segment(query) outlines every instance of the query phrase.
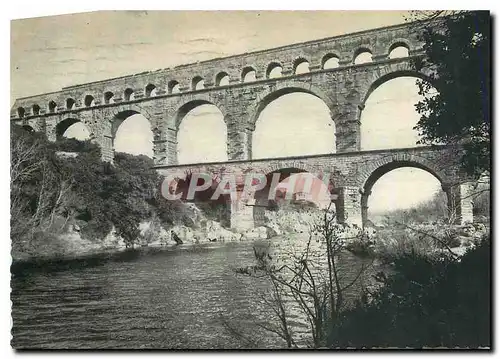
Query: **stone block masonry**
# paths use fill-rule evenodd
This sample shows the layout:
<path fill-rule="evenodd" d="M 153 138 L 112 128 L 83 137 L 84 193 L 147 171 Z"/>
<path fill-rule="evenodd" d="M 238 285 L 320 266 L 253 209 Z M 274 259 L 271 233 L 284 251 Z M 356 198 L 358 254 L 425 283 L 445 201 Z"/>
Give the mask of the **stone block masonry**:
<path fill-rule="evenodd" d="M 257 170 L 265 174 L 290 169 L 314 173 L 327 170 L 333 174 L 333 182 L 339 196 L 337 206 L 340 219 L 358 224 L 366 222 L 367 198 L 375 181 L 386 172 L 397 167 L 412 166 L 427 170 L 439 179 L 447 189 L 450 208 L 461 222 L 472 220 L 472 208 L 465 199 L 468 192 L 467 179 L 459 170 L 458 162 L 460 150 L 447 148 L 418 148 L 360 152 L 360 118 L 367 98 L 381 84 L 396 77 L 405 76 L 428 79 L 429 72 L 415 72 L 412 62 L 424 56 L 419 35 L 422 28 L 408 23 L 398 25 L 221 58 L 154 71 L 67 87 L 60 91 L 17 99 L 11 111 L 11 122 L 45 134 L 49 140 L 56 142 L 73 123 L 81 122 L 88 128 L 92 140 L 100 146 L 103 160 L 112 161 L 114 154 L 114 142 L 119 125 L 131 115 L 141 114 L 148 119 L 153 136 L 154 163 L 161 174 L 184 170 L 217 172 L 222 170 L 237 173 L 247 170 Z M 329 109 L 336 131 L 336 154 L 280 159 L 252 160 L 252 136 L 258 116 L 268 104 L 283 95 L 295 92 L 311 94 L 321 99 Z M 177 133 L 184 116 L 191 110 L 203 104 L 214 104 L 222 113 L 227 129 L 227 147 L 229 163 L 178 166 L 177 151 Z M 233 202 L 231 223 L 234 228 L 247 229 L 253 226 L 252 212 L 245 206 Z M 356 59 L 359 53 L 370 52 L 372 61 L 358 65 Z M 408 56 L 392 58 L 391 51 L 401 47 L 406 48 Z M 296 68 L 305 62 L 309 64 L 309 72 L 297 73 Z M 281 69 L 281 77 L 271 78 L 271 71 L 277 68 Z M 325 66 L 331 59 L 337 59 L 334 67 Z M 255 72 L 255 79 L 248 81 L 246 74 Z"/>

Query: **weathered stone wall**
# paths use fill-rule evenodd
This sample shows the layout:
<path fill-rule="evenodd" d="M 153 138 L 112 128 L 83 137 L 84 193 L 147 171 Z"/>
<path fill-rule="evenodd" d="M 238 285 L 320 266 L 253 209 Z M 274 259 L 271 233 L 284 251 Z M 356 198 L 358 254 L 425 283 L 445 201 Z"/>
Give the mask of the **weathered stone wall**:
<path fill-rule="evenodd" d="M 285 158 L 231 161 L 227 162 L 193 164 L 166 166 L 156 166 L 159 172 L 165 176 L 172 175 L 184 176 L 187 172 L 197 173 L 228 174 L 239 175 L 250 172 L 265 174 L 276 172 L 282 172 L 287 169 L 296 169 L 314 174 L 329 173 L 333 181 L 335 187 L 353 186 L 364 188 L 369 180 L 374 183 L 380 176 L 394 168 L 411 166 L 424 169 L 436 176 L 443 183 L 456 183 L 460 176 L 458 165 L 461 153 L 457 148 L 421 146 L 423 147 L 382 150 L 361 151 L 355 152 Z M 387 167 L 386 171 L 377 173 L 377 169 Z"/>
<path fill-rule="evenodd" d="M 448 190 L 451 205 L 461 217 L 469 217 L 470 207 L 462 200 L 469 189 L 456 186 L 463 176 L 458 171 L 458 151 L 448 148 L 418 148 L 360 152 L 360 117 L 367 99 L 371 92 L 387 80 L 400 76 L 427 77 L 428 73 L 417 73 L 412 68 L 412 60 L 423 56 L 422 45 L 415 27 L 410 24 L 394 26 L 201 62 L 172 68 L 68 87 L 56 92 L 16 100 L 11 112 L 12 123 L 28 126 L 47 135 L 48 139 L 54 141 L 72 124 L 78 121 L 86 125 L 93 140 L 101 146 L 103 159 L 113 160 L 113 142 L 119 125 L 129 116 L 140 113 L 149 120 L 154 139 L 154 162 L 162 174 L 181 173 L 188 169 L 194 172 L 241 174 L 249 170 L 265 174 L 289 168 L 293 168 L 313 173 L 329 172 L 340 196 L 337 209 L 344 220 L 360 224 L 366 216 L 367 197 L 375 181 L 389 170 L 403 166 L 412 166 L 425 169 L 436 176 Z M 336 129 L 336 154 L 252 161 L 252 135 L 261 111 L 272 101 L 283 95 L 294 92 L 309 93 L 323 100 L 328 107 Z M 189 111 L 202 104 L 214 104 L 222 112 L 227 128 L 228 163 L 177 166 L 177 134 L 180 123 Z M 239 203 L 233 203 L 233 226 L 252 227 L 252 212 Z M 409 57 L 390 59 L 388 54 L 395 46 L 405 46 L 409 52 Z M 354 65 L 354 60 L 361 51 L 371 51 L 372 62 Z M 243 74 L 250 68 L 256 71 L 256 81 L 243 83 Z M 295 75 L 295 68 L 302 61 L 309 62 L 309 72 Z M 276 65 L 282 66 L 282 77 L 269 78 L 269 70 Z M 337 56 L 339 67 L 325 70 L 324 61 Z M 229 84 L 221 86 L 218 82 L 221 74 L 229 75 Z M 196 88 L 194 79 L 204 79 L 204 88 Z M 173 84 L 178 84 L 178 93 L 173 91 Z"/>
<path fill-rule="evenodd" d="M 170 69 L 149 72 L 65 88 L 61 91 L 17 100 L 11 112 L 11 119 L 16 123 L 30 126 L 37 130 L 46 131 L 48 138 L 55 140 L 55 127 L 69 117 L 85 123 L 95 140 L 103 146 L 103 158 L 112 159 L 113 123 L 122 112 L 133 111 L 142 114 L 150 120 L 154 136 L 155 163 L 160 164 L 177 164 L 177 129 L 185 114 L 198 105 L 208 103 L 216 105 L 222 112 L 227 126 L 228 146 L 228 158 L 232 160 L 251 159 L 252 134 L 259 114 L 268 103 L 285 93 L 296 92 L 306 92 L 321 98 L 329 108 L 337 131 L 337 152 L 358 151 L 360 144 L 359 120 L 364 102 L 373 89 L 389 78 L 403 75 L 426 76 L 411 71 L 410 60 L 422 54 L 422 43 L 417 40 L 417 35 L 408 24 L 399 25 L 245 54 L 180 66 Z M 388 59 L 390 49 L 400 45 L 408 47 L 410 58 Z M 354 58 L 362 49 L 372 52 L 373 63 L 354 65 Z M 282 77 L 271 79 L 266 75 L 269 64 L 282 65 Z M 324 59 L 335 55 L 339 60 L 339 68 L 323 70 Z M 250 65 L 256 72 L 256 81 L 243 83 L 242 74 Z M 302 60 L 308 61 L 310 72 L 298 75 L 294 74 L 295 66 Z M 229 85 L 219 86 L 215 80 L 221 72 L 228 74 L 230 79 Z M 193 79 L 198 76 L 204 79 L 205 88 L 197 90 L 190 87 Z M 180 93 L 170 93 L 169 86 L 173 81 L 180 84 Z M 134 94 L 128 99 L 124 93 L 130 89 Z M 74 100 L 72 107 L 68 108 L 68 99 Z M 113 94 L 112 100 L 107 100 L 109 94 Z M 147 92 L 154 87 L 156 92 Z"/>
<path fill-rule="evenodd" d="M 178 66 L 170 69 L 164 69 L 85 84 L 67 87 L 60 91 L 22 99 L 15 104 L 12 116 L 17 117 L 17 107 L 24 107 L 27 115 L 31 114 L 32 106 L 36 104 L 40 107 L 40 115 L 49 112 L 48 103 L 54 101 L 59 111 L 65 109 L 68 97 L 74 99 L 76 108 L 85 107 L 85 98 L 88 94 L 93 97 L 95 106 L 106 102 L 104 96 L 107 91 L 113 93 L 113 102 L 123 102 L 125 89 L 132 89 L 136 100 L 147 96 L 146 86 L 153 85 L 156 89 L 156 95 L 168 94 L 168 84 L 174 81 L 180 84 L 181 92 L 191 91 L 192 80 L 198 76 L 204 79 L 206 89 L 216 86 L 216 76 L 223 72 L 229 75 L 231 85 L 241 83 L 243 70 L 250 66 L 255 70 L 257 79 L 265 79 L 269 64 L 278 63 L 283 67 L 283 75 L 292 75 L 298 60 L 307 60 L 311 71 L 320 70 L 325 57 L 333 55 L 337 57 L 341 66 L 352 64 L 356 55 L 362 50 L 367 50 L 371 52 L 375 61 L 387 59 L 392 46 L 402 45 L 408 48 L 411 55 L 421 51 L 422 44 L 417 38 L 418 33 L 408 23 L 394 26 L 371 30 L 286 46 L 244 54 Z"/>
<path fill-rule="evenodd" d="M 278 158 L 272 159 L 174 166 L 157 166 L 159 173 L 165 176 L 184 178 L 187 173 L 207 173 L 220 178 L 231 174 L 242 181 L 244 174 L 255 173 L 266 175 L 275 172 L 289 173 L 302 171 L 319 175 L 328 173 L 333 184 L 333 192 L 337 194 L 336 208 L 340 221 L 361 225 L 366 222 L 367 206 L 367 200 L 373 185 L 384 174 L 394 169 L 402 167 L 413 167 L 425 170 L 435 176 L 440 182 L 448 195 L 450 211 L 455 217 L 457 222 L 466 222 L 472 220 L 472 208 L 471 201 L 466 199 L 470 192 L 469 178 L 460 170 L 461 149 L 454 147 L 418 147 L 398 149 L 365 151 L 290 158 Z M 241 212 L 245 207 L 241 204 L 232 204 L 232 216 L 235 216 L 234 223 L 245 223 L 245 229 L 253 217 L 250 211 Z"/>

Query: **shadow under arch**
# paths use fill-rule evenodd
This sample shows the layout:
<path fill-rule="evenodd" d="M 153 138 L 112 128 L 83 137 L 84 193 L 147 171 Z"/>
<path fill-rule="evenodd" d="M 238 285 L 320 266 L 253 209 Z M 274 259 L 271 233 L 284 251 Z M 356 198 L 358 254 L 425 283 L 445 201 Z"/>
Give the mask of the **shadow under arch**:
<path fill-rule="evenodd" d="M 55 130 L 55 136 L 56 140 L 59 140 L 63 138 L 66 131 L 73 125 L 77 123 L 80 123 L 85 126 L 88 132 L 92 133 L 88 127 L 84 122 L 77 118 L 73 117 L 68 117 L 63 120 L 56 125 Z"/>
<path fill-rule="evenodd" d="M 293 175 L 304 174 L 309 174 L 321 180 L 314 171 L 314 169 L 306 165 L 296 164 L 288 167 L 270 167 L 261 172 L 266 177 L 266 186 L 262 189 L 254 193 L 253 215 L 255 227 L 265 225 L 266 221 L 265 216 L 266 210 L 275 211 L 279 209 L 278 203 L 280 199 L 277 192 L 275 198 L 269 198 L 270 193 L 274 192 L 277 186 Z M 280 176 L 277 185 L 273 187 L 273 178 L 278 172 Z M 321 186 L 326 188 L 327 193 L 331 192 L 330 184 L 321 183 L 323 184 Z M 316 208 L 318 205 L 317 201 L 313 201 L 311 196 L 310 202 L 315 204 Z M 294 190 L 298 189 L 298 183 L 294 183 Z M 311 187 L 311 194 L 316 190 Z M 336 206 L 336 200 L 332 203 Z M 297 198 L 293 197 L 291 198 L 294 200 Z M 317 193 L 319 195 L 320 188 Z"/>
<path fill-rule="evenodd" d="M 23 130 L 24 130 L 30 133 L 34 133 L 35 131 L 33 127 L 29 125 L 22 125 Z"/>

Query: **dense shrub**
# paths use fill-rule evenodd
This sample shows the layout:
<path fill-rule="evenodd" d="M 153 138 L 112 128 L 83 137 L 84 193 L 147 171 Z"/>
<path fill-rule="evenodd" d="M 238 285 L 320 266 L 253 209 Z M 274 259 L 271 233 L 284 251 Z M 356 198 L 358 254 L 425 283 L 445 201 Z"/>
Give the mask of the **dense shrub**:
<path fill-rule="evenodd" d="M 115 227 L 117 234 L 122 236 L 128 245 L 134 244 L 139 236 L 138 224 L 157 215 L 165 225 L 186 220 L 187 210 L 182 202 L 167 201 L 160 196 L 160 188 L 161 178 L 153 168 L 153 161 L 145 156 L 138 156 L 122 153 L 115 154 L 114 164 L 101 161 L 100 148 L 88 141 L 83 142 L 73 139 L 66 139 L 52 143 L 39 133 L 28 133 L 18 126 L 12 126 L 11 133 L 11 218 L 11 235 L 14 251 L 25 252 L 34 247 L 32 242 L 39 238 L 49 238 L 57 235 L 57 231 L 62 231 L 66 223 L 76 221 L 80 228 L 82 237 L 91 240 L 102 239 Z M 58 151 L 76 152 L 77 156 L 57 156 Z M 58 218 L 64 218 L 63 225 L 54 228 Z"/>
<path fill-rule="evenodd" d="M 434 257 L 422 256 L 414 253 L 402 256 L 395 261 L 395 273 L 387 278 L 381 277 L 385 285 L 377 292 L 371 294 L 371 298 L 365 295 L 355 308 L 345 313 L 340 323 L 333 328 L 330 337 L 330 345 L 344 347 L 411 347 L 415 348 L 428 347 L 491 347 L 490 319 L 491 311 L 490 294 L 490 266 L 491 260 L 490 241 L 487 237 L 477 247 L 469 250 L 459 261 L 448 256 Z"/>
<path fill-rule="evenodd" d="M 89 140 L 81 141 L 74 138 L 62 138 L 55 142 L 49 143 L 49 148 L 50 148 L 56 151 L 71 152 L 75 152 L 79 153 L 86 152 L 99 151 L 99 148 L 97 144 L 93 143 Z"/>

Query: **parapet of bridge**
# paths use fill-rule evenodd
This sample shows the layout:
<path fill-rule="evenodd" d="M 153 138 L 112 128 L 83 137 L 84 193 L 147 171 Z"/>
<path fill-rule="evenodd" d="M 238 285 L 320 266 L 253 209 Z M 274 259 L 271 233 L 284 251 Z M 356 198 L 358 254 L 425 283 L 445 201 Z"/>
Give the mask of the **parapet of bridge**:
<path fill-rule="evenodd" d="M 46 134 L 49 140 L 54 141 L 63 135 L 67 128 L 77 122 L 82 122 L 89 130 L 92 140 L 100 145 L 103 159 L 112 161 L 114 153 L 113 145 L 118 127 L 129 116 L 139 113 L 148 119 L 154 136 L 154 162 L 160 170 L 177 166 L 177 131 L 184 116 L 192 109 L 203 104 L 214 104 L 222 112 L 227 129 L 227 144 L 229 163 L 214 165 L 235 168 L 253 163 L 260 168 L 300 167 L 299 163 L 312 168 L 327 167 L 337 172 L 336 181 L 343 190 L 341 199 L 345 217 L 356 223 L 362 223 L 361 207 L 366 207 L 366 200 L 362 196 L 369 173 L 375 173 L 379 167 L 388 168 L 384 158 L 393 158 L 395 153 L 402 158 L 395 162 L 424 166 L 450 187 L 450 203 L 460 203 L 461 189 L 455 185 L 460 177 L 455 166 L 454 172 L 443 174 L 439 167 L 422 161 L 429 156 L 436 160 L 436 151 L 428 149 L 411 149 L 383 152 L 360 152 L 360 117 L 366 100 L 373 90 L 386 81 L 401 76 L 411 76 L 427 79 L 430 73 L 415 71 L 413 61 L 424 57 L 419 35 L 422 28 L 407 23 L 238 55 L 84 84 L 66 87 L 60 91 L 17 99 L 11 111 L 11 122 Z M 295 92 L 308 93 L 320 98 L 328 107 L 336 129 L 336 154 L 295 160 L 300 162 L 292 164 L 282 160 L 252 161 L 252 134 L 261 111 L 272 101 L 285 94 Z M 391 51 L 398 47 L 407 48 L 407 57 L 390 58 Z M 371 53 L 371 61 L 363 64 L 354 63 L 356 58 L 362 52 Z M 454 208 L 462 208 L 460 216 L 467 219 L 469 208 L 454 204 Z M 297 74 L 298 65 L 308 63 L 308 72 Z M 281 76 L 273 78 L 272 73 L 281 67 Z M 248 79 L 248 73 L 255 73 L 255 78 Z M 242 227 L 241 223 L 234 221 L 234 227 Z"/>

